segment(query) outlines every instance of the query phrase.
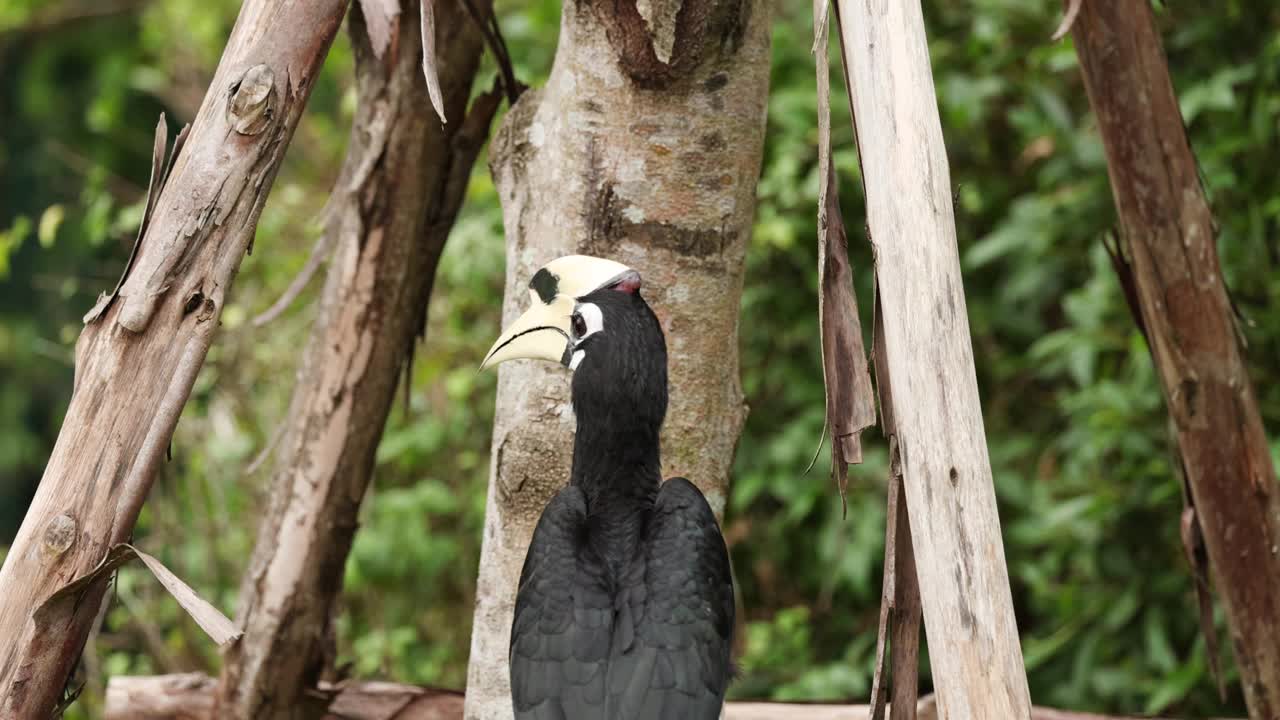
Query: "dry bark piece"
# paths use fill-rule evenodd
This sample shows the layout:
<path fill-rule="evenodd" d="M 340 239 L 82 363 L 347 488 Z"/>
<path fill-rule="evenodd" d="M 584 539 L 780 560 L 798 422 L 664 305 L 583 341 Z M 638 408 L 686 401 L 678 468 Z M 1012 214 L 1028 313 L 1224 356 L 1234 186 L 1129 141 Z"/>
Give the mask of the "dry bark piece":
<path fill-rule="evenodd" d="M 861 431 L 875 424 L 875 407 L 848 251 L 848 241 L 839 204 L 837 180 L 831 157 L 830 110 L 830 84 L 827 48 L 828 26 L 825 15 L 828 0 L 814 0 L 815 26 L 815 62 L 817 75 L 819 184 L 818 217 L 819 316 L 826 407 L 825 426 L 830 428 L 832 440 L 832 477 L 840 493 L 843 509 L 847 514 L 848 465 L 862 463 Z"/>
<path fill-rule="evenodd" d="M 873 720 L 882 720 L 887 698 L 884 690 L 887 676 L 892 679 L 891 720 L 914 720 L 917 711 L 919 638 L 921 619 L 920 591 L 911 536 L 910 520 L 904 492 L 901 459 L 897 444 L 892 384 L 889 374 L 880 304 L 873 302 L 873 358 L 884 433 L 889 443 L 889 467 L 885 557 L 880 619 L 878 626 L 876 659 L 873 673 L 871 713 Z M 887 669 L 884 652 L 886 644 L 891 648 L 891 661 Z"/>
<path fill-rule="evenodd" d="M 683 0 L 635 0 L 636 8 L 645 23 L 656 58 L 660 63 L 669 64 L 674 50 L 677 18 L 683 4 Z"/>
<path fill-rule="evenodd" d="M 83 317 L 83 323 L 87 324 L 97 321 L 118 296 L 119 291 L 131 269 L 147 225 L 164 183 L 163 165 L 167 142 L 167 125 L 164 113 L 161 113 L 155 131 L 151 173 L 141 222 L 124 269 L 115 287 L 111 292 L 101 294 L 93 307 Z M 180 146 L 180 141 L 184 136 L 180 134 L 179 141 L 175 143 L 174 154 L 175 159 Z M 183 134 L 191 127 L 187 125 L 183 130 Z"/>
<path fill-rule="evenodd" d="M 202 598 L 191 588 L 154 557 L 131 546 L 128 546 L 200 627 L 218 645 L 225 645 L 241 636 L 241 631 L 224 615 L 213 606 Z"/>
<path fill-rule="evenodd" d="M 420 8 L 422 53 L 422 65 L 431 103 L 442 124 L 447 122 L 438 72 L 436 65 L 436 37 L 434 11 L 435 0 L 422 0 Z"/>
<path fill-rule="evenodd" d="M 1063 18 L 1051 37 L 1052 41 L 1057 42 L 1067 35 L 1075 21 L 1080 11 L 1083 0 L 1065 0 L 1066 9 Z"/>
<path fill-rule="evenodd" d="M 47 627 L 59 604 L 78 601 L 82 595 L 91 585 L 112 575 L 120 567 L 135 557 L 141 560 L 179 604 L 217 645 L 224 645 L 238 638 L 241 633 L 227 617 L 205 600 L 157 559 L 129 544 L 122 543 L 113 547 L 94 569 L 57 590 L 32 613 L 36 625 Z M 51 546 L 55 554 L 60 554 L 70 547 L 75 524 L 63 515 L 59 515 L 46 532 L 46 546 Z"/>
<path fill-rule="evenodd" d="M 399 0 L 358 0 L 363 15 L 370 45 L 376 58 L 380 60 L 384 57 L 393 37 L 396 32 L 401 12 Z"/>
<path fill-rule="evenodd" d="M 1220 668 L 1218 638 L 1213 616 L 1213 602 L 1209 582 L 1209 565 L 1203 542 L 1203 534 L 1193 506 L 1186 506 L 1181 516 L 1180 531 L 1184 552 L 1193 576 L 1199 613 L 1199 626 L 1205 641 L 1210 671 L 1217 687 L 1220 699 L 1226 702 L 1226 691 L 1224 679 Z"/>

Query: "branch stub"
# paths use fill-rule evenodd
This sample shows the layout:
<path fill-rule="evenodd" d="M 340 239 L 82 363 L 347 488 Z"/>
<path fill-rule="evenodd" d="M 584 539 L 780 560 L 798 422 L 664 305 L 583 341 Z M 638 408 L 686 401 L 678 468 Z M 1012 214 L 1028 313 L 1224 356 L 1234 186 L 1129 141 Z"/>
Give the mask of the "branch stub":
<path fill-rule="evenodd" d="M 227 121 L 238 134 L 251 136 L 259 134 L 265 130 L 270 123 L 274 114 L 275 97 L 274 74 L 270 67 L 263 63 L 249 68 L 239 80 L 230 86 L 228 95 L 227 112 Z"/>
<path fill-rule="evenodd" d="M 45 528 L 43 539 L 43 548 L 46 554 L 53 559 L 65 553 L 75 542 L 77 525 L 74 520 L 68 515 L 64 513 L 51 518 Z"/>

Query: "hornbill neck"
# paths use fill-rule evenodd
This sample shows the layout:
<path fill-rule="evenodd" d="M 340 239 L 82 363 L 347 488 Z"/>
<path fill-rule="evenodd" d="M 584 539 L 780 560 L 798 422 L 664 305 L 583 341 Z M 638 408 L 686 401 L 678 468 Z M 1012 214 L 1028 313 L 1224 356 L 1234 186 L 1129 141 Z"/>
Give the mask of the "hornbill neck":
<path fill-rule="evenodd" d="M 595 338 L 588 338 L 584 356 L 572 377 L 572 401 L 577 423 L 571 483 L 584 489 L 590 513 L 610 522 L 636 517 L 652 505 L 661 482 L 659 435 L 668 402 L 667 354 L 659 320 L 638 293 L 623 293 L 605 290 L 583 298 L 602 312 L 605 331 Z"/>
<path fill-rule="evenodd" d="M 594 404 L 580 404 L 576 402 L 577 422 L 571 483 L 582 488 L 587 497 L 588 506 L 593 514 L 627 514 L 651 505 L 661 482 L 659 427 L 643 421 L 639 417 Z"/>

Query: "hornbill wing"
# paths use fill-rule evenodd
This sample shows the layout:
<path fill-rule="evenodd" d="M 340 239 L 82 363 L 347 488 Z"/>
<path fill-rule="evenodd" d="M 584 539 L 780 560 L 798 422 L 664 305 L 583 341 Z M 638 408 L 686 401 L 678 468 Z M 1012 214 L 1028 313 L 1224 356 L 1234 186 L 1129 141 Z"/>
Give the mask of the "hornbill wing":
<path fill-rule="evenodd" d="M 638 558 L 632 566 L 620 597 L 608 670 L 609 717 L 624 720 L 714 720 L 719 717 L 731 673 L 730 656 L 734 614 L 733 590 L 726 544 L 711 509 L 701 492 L 685 478 L 673 478 L 661 486 Z"/>
<path fill-rule="evenodd" d="M 605 717 L 605 675 L 614 616 L 613 602 L 605 584 L 600 564 L 583 557 L 587 550 L 581 542 L 587 512 L 585 495 L 580 488 L 569 486 L 559 492 L 547 505 L 535 530 L 521 574 L 515 606 L 510 649 L 512 694 L 516 720 L 573 720 Z"/>

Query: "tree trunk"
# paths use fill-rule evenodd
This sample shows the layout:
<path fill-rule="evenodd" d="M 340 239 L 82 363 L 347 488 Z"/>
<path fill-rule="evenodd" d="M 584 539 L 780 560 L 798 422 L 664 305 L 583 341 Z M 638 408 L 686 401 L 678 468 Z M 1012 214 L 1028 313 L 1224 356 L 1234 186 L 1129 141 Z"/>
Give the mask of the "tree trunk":
<path fill-rule="evenodd" d="M 979 397 L 957 248 L 948 164 L 938 111 L 922 13 L 918 0 L 885 3 L 878 0 L 837 0 L 842 44 L 866 196 L 868 222 L 875 255 L 880 324 L 875 330 L 884 347 L 885 367 L 877 367 L 877 382 L 892 389 L 893 438 L 900 460 L 930 656 L 940 715 L 953 720 L 1026 720 L 1032 712 L 1014 614 Z"/>
<path fill-rule="evenodd" d="M 328 231 L 336 249 L 289 411 L 272 478 L 272 497 L 241 592 L 242 639 L 228 651 L 219 690 L 218 717 L 251 720 L 318 717 L 327 703 L 307 690 L 315 687 L 332 656 L 332 617 L 361 504 L 373 475 L 375 455 L 402 370 L 407 370 L 414 344 L 423 330 L 432 283 L 445 241 L 464 195 L 471 167 L 485 139 L 500 97 L 496 92 L 480 96 L 470 115 L 463 119 L 482 47 L 480 34 L 459 1 L 436 2 L 437 56 L 448 124 L 443 127 L 432 109 L 422 70 L 422 47 L 418 2 L 393 3 L 389 35 L 372 31 L 388 17 L 365 18 L 365 12 L 352 11 L 350 27 L 355 56 L 358 106 L 343 171 L 331 199 Z M 383 13 L 382 3 L 361 3 L 368 13 Z"/>
<path fill-rule="evenodd" d="M 1085 2 L 1072 28 L 1085 82 L 1105 146 L 1113 194 L 1130 256 L 1121 281 L 1131 282 L 1140 318 L 1164 389 L 1194 507 L 1216 584 L 1228 618 L 1246 701 L 1252 718 L 1280 718 L 1280 493 L 1255 398 L 1235 331 L 1232 307 L 1225 288 L 1215 244 L 1215 229 L 1180 113 L 1152 11 L 1147 0 Z"/>
<path fill-rule="evenodd" d="M 663 324 L 669 350 L 671 401 L 662 437 L 665 476 L 685 475 L 702 489 L 718 515 L 724 511 L 732 457 L 746 412 L 738 377 L 737 326 L 746 242 L 750 233 L 765 125 L 769 59 L 769 3 L 764 0 L 685 0 L 642 19 L 636 3 L 564 2 L 557 59 L 545 89 L 526 93 L 510 112 L 491 147 L 491 167 L 503 206 L 507 243 L 505 320 L 512 321 L 527 303 L 527 283 L 537 267 L 559 256 L 578 252 L 615 259 L 638 269 L 644 279 L 645 295 Z M 512 717 L 507 661 L 515 587 L 533 528 L 548 499 L 568 480 L 574 429 L 566 370 L 532 362 L 500 365 L 489 491 L 468 680 L 467 717 L 495 720 Z"/>
<path fill-rule="evenodd" d="M 218 324 L 225 297 L 252 238 L 266 197 L 346 6 L 345 0 L 326 0 L 282 5 L 264 0 L 247 0 L 185 145 L 162 184 L 163 145 L 159 145 L 149 212 L 118 293 L 104 298 L 86 318 L 87 325 L 78 341 L 74 395 L 38 492 L 0 572 L 0 704 L 0 718 L 48 718 L 73 668 L 100 609 L 107 584 L 104 576 L 73 596 L 48 602 L 55 591 L 94 568 L 113 546 L 128 540 Z"/>

